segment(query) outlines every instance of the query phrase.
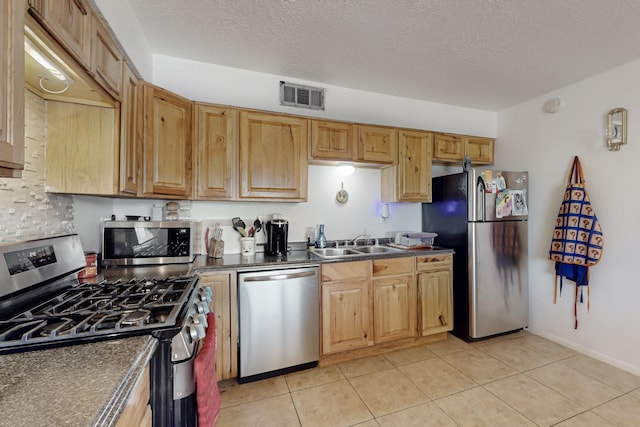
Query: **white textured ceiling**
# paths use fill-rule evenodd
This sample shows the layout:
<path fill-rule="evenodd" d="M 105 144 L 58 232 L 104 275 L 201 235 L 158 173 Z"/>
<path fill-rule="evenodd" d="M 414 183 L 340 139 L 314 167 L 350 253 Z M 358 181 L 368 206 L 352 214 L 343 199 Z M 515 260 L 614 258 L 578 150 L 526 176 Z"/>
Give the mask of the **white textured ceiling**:
<path fill-rule="evenodd" d="M 244 0 L 129 0 L 142 26 L 152 52 L 160 54 L 251 70 L 310 81 L 380 93 L 493 111 L 497 111 L 640 58 L 640 0 Z"/>

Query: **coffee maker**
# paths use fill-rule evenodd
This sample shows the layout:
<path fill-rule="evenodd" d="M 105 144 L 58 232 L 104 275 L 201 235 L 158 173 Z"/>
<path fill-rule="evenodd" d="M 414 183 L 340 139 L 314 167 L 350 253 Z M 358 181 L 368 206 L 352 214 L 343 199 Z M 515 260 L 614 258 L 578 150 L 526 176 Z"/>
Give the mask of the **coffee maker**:
<path fill-rule="evenodd" d="M 286 255 L 288 242 L 288 221 L 281 219 L 272 219 L 266 223 L 266 235 L 267 239 L 266 246 L 266 255 L 282 256 Z"/>

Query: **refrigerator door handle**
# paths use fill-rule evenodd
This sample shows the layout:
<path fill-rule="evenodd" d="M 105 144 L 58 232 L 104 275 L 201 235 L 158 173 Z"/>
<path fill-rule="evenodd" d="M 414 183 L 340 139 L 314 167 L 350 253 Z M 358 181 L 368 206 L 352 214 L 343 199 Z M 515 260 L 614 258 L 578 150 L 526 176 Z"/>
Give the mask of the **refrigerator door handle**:
<path fill-rule="evenodd" d="M 480 206 L 476 206 L 476 220 L 482 221 L 482 222 L 486 221 L 486 187 L 483 179 L 479 176 L 477 183 L 476 189 L 477 193 L 476 196 L 476 200 L 480 199 Z"/>

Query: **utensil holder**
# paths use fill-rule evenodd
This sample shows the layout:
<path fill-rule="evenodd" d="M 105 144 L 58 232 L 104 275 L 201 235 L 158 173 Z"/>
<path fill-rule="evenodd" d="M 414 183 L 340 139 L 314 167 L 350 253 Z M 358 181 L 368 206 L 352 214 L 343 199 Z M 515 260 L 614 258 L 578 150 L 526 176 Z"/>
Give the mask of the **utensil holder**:
<path fill-rule="evenodd" d="M 255 237 L 244 237 L 240 239 L 241 243 L 241 252 L 242 256 L 254 256 L 255 254 L 256 241 Z"/>
<path fill-rule="evenodd" d="M 222 240 L 216 240 L 212 238 L 209 245 L 208 252 L 208 256 L 212 258 L 222 258 L 224 253 L 224 241 Z"/>

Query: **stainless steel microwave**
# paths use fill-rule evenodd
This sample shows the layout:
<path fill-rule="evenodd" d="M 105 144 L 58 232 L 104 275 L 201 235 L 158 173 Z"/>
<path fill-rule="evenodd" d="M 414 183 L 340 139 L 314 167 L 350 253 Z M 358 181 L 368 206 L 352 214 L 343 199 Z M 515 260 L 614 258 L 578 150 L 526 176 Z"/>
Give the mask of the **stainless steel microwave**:
<path fill-rule="evenodd" d="M 192 262 L 195 257 L 196 228 L 194 222 L 186 221 L 104 221 L 101 225 L 101 236 L 102 262 L 104 266 L 123 265 L 136 265 L 188 263 Z"/>

